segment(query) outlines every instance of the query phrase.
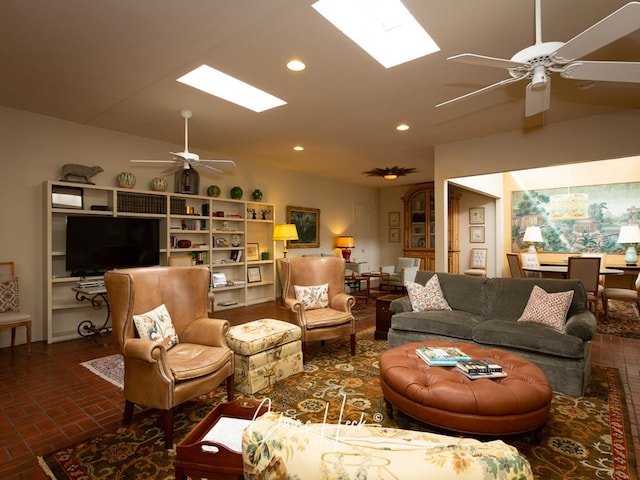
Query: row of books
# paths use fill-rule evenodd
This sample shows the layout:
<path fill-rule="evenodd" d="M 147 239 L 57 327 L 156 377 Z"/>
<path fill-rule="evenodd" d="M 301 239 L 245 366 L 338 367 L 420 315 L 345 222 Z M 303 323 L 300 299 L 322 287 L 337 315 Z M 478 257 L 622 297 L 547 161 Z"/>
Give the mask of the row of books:
<path fill-rule="evenodd" d="M 416 349 L 416 354 L 426 362 L 429 366 L 452 366 L 469 378 L 473 379 L 484 378 L 501 378 L 507 375 L 503 370 L 501 366 L 489 360 L 478 359 L 473 359 L 458 347 L 435 347 L 421 346 Z"/>

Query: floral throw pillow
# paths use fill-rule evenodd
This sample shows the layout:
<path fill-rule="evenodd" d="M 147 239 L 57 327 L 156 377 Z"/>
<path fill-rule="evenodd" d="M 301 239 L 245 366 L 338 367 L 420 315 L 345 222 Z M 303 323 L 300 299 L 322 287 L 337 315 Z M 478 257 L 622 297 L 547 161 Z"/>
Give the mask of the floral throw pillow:
<path fill-rule="evenodd" d="M 13 279 L 0 282 L 0 312 L 20 312 L 19 297 L 19 289 L 18 278 L 14 277 Z"/>
<path fill-rule="evenodd" d="M 433 310 L 452 310 L 442 292 L 437 275 L 433 275 L 424 286 L 414 282 L 404 282 L 411 302 L 413 312 L 417 312 Z"/>
<path fill-rule="evenodd" d="M 534 285 L 527 304 L 521 316 L 518 321 L 537 323 L 562 331 L 564 327 L 567 313 L 571 304 L 574 293 L 573 290 L 555 293 L 548 293 L 537 285 Z"/>
<path fill-rule="evenodd" d="M 300 286 L 294 285 L 296 299 L 302 303 L 305 310 L 308 310 L 328 307 L 329 302 L 328 299 L 328 283 L 315 286 Z"/>
<path fill-rule="evenodd" d="M 140 338 L 147 339 L 162 344 L 168 349 L 176 345 L 179 341 L 166 306 L 163 304 L 148 312 L 137 315 L 133 315 L 133 319 Z"/>

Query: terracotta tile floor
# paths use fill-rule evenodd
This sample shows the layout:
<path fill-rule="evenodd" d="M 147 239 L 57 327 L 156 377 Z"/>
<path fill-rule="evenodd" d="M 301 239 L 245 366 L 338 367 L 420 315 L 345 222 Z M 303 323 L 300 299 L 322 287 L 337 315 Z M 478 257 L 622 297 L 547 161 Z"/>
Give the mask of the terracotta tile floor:
<path fill-rule="evenodd" d="M 120 425 L 124 401 L 119 389 L 80 366 L 81 362 L 115 353 L 113 345 L 101 346 L 88 339 L 83 339 L 49 345 L 41 341 L 34 344 L 31 357 L 27 357 L 25 347 L 20 345 L 13 352 L 8 348 L 0 349 L 0 466 L 0 479 L 46 479 L 37 463 L 36 456 L 45 454 L 105 431 L 113 430 Z M 640 340 L 598 335 L 592 345 L 592 359 L 594 363 L 618 368 L 623 381 L 631 420 L 635 451 L 640 453 L 640 443 L 638 438 L 640 407 Z M 230 310 L 215 315 L 220 318 L 228 318 L 234 325 L 258 318 L 287 318 L 287 311 L 274 302 L 255 306 Z"/>

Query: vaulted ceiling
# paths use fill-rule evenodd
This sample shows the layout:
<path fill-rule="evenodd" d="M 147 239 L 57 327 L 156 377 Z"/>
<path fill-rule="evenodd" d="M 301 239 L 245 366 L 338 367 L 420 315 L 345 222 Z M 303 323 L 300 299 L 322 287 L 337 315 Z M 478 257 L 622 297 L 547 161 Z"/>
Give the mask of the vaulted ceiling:
<path fill-rule="evenodd" d="M 375 186 L 387 186 L 384 179 L 363 176 L 362 171 L 396 165 L 420 170 L 398 181 L 412 183 L 432 179 L 433 145 L 517 129 L 537 129 L 553 123 L 624 109 L 640 109 L 640 83 L 594 83 L 553 77 L 550 111 L 529 118 L 524 117 L 524 81 L 437 109 L 436 104 L 506 78 L 505 70 L 449 62 L 447 56 L 468 52 L 505 58 L 534 43 L 534 0 L 404 0 L 404 4 L 436 41 L 442 51 L 387 70 L 334 28 L 311 7 L 314 0 L 63 0 L 4 0 L 0 2 L 0 105 L 182 145 L 184 131 L 179 109 L 192 109 L 189 150 L 211 152 L 239 163 L 250 160 L 282 168 Z M 204 63 L 287 100 L 288 104 L 259 114 L 200 92 L 175 81 L 177 77 Z M 542 36 L 544 41 L 567 41 L 626 3 L 622 0 L 542 0 Z M 640 30 L 590 55 L 589 59 L 640 61 Z M 305 61 L 307 70 L 296 73 L 287 70 L 286 62 L 294 57 Z M 410 131 L 399 133 L 393 127 L 402 121 L 411 125 Z M 302 153 L 291 150 L 298 143 L 306 148 Z"/>

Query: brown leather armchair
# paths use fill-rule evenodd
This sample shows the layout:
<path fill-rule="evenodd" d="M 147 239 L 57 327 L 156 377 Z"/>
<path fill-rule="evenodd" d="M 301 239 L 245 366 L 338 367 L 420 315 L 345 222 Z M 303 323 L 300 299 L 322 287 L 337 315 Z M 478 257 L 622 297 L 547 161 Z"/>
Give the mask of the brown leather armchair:
<path fill-rule="evenodd" d="M 191 267 L 157 267 L 122 269 L 108 272 L 104 277 L 111 313 L 114 339 L 124 358 L 125 370 L 124 385 L 125 405 L 123 423 L 130 424 L 135 404 L 162 410 L 166 448 L 173 448 L 173 410 L 175 406 L 212 390 L 226 379 L 228 401 L 234 400 L 234 357 L 225 340 L 225 334 L 230 326 L 227 320 L 207 318 L 207 308 L 209 284 L 209 272 L 207 267 Z M 163 304 L 167 307 L 180 343 L 167 350 L 163 345 L 138 337 L 132 316 L 150 311 Z"/>
<path fill-rule="evenodd" d="M 355 298 L 344 293 L 345 269 L 345 259 L 337 257 L 291 257 L 282 259 L 280 263 L 280 275 L 283 291 L 283 303 L 290 312 L 290 321 L 300 326 L 302 331 L 302 349 L 304 354 L 306 345 L 308 341 L 326 340 L 350 335 L 351 356 L 355 355 L 355 318 L 351 312 L 351 308 L 355 303 Z M 305 309 L 301 301 L 296 298 L 295 286 L 316 286 L 328 283 L 328 306 L 324 308 Z"/>

